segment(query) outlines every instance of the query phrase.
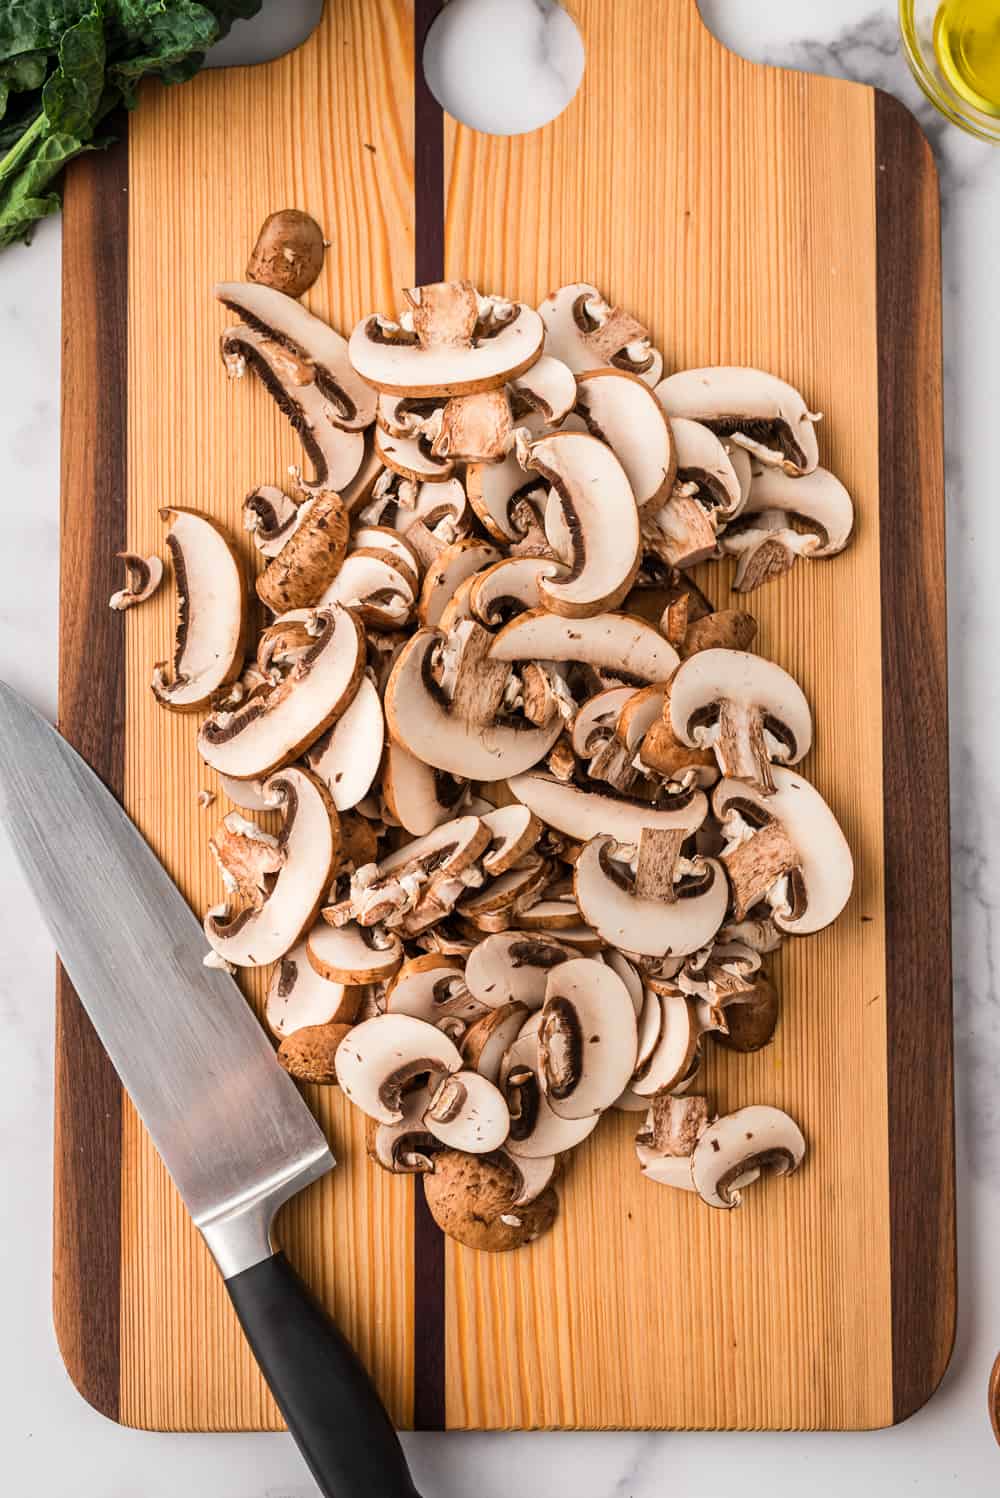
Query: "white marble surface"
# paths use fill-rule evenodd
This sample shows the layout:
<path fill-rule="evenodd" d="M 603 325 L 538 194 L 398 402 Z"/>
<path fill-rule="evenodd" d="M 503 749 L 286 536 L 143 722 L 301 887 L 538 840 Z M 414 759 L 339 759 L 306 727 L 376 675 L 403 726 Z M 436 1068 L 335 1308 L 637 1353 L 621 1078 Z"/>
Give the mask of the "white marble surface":
<path fill-rule="evenodd" d="M 1000 1340 L 1000 1296 L 995 1271 L 995 1245 L 1000 1239 L 1000 924 L 1000 799 L 989 740 L 1000 723 L 993 629 L 1000 631 L 1000 519 L 991 449 L 1000 397 L 1000 286 L 995 271 L 1000 222 L 1000 154 L 946 127 L 923 105 L 896 47 L 895 5 L 886 0 L 702 0 L 706 20 L 730 46 L 758 59 L 879 83 L 915 105 L 937 149 L 944 198 L 948 477 L 958 1093 L 961 1310 L 955 1356 L 944 1386 L 929 1406 L 900 1429 L 869 1435 L 599 1435 L 406 1438 L 424 1498 L 498 1498 L 513 1491 L 534 1498 L 559 1490 L 581 1498 L 658 1498 L 661 1494 L 784 1498 L 841 1493 L 995 1495 L 1000 1479 L 1000 1457 L 985 1420 L 985 1381 Z M 52 1498 L 306 1498 L 316 1491 L 285 1437 L 182 1437 L 126 1432 L 104 1421 L 79 1400 L 62 1370 L 50 1322 L 52 950 L 4 848 L 0 848 L 0 908 L 3 914 L 0 972 L 0 1162 L 5 1230 L 0 1236 L 0 1423 L 4 1432 L 2 1489 Z M 30 250 L 17 248 L 0 258 L 0 511 L 6 519 L 0 555 L 0 673 L 51 714 L 56 693 L 59 305 L 59 226 L 49 221 Z M 495 30 L 465 53 L 465 89 L 478 57 L 497 75 L 503 54 L 527 54 L 534 101 L 540 89 L 560 98 L 568 58 L 554 49 L 547 0 L 454 0 L 480 16 L 526 27 L 527 43 L 497 48 Z M 515 101 L 524 85 L 505 73 L 503 91 Z"/>

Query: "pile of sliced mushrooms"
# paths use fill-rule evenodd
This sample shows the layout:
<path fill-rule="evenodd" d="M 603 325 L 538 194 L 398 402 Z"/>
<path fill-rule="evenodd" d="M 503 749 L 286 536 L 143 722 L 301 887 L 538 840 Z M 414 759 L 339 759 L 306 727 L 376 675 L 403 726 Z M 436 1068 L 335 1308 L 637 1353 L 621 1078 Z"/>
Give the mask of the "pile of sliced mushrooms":
<path fill-rule="evenodd" d="M 407 289 L 398 315 L 371 314 L 345 339 L 300 303 L 323 257 L 281 253 L 281 214 L 249 280 L 218 285 L 216 295 L 238 320 L 222 335 L 222 364 L 234 383 L 256 374 L 300 437 L 304 458 L 285 488 L 262 486 L 246 497 L 243 515 L 259 559 L 255 604 L 241 549 L 209 515 L 180 507 L 162 511 L 180 608 L 173 659 L 154 668 L 152 689 L 165 708 L 204 713 L 196 748 L 233 806 L 211 840 L 226 898 L 204 916 L 210 963 L 234 969 L 273 965 L 265 1013 L 282 1065 L 300 1081 L 338 1086 L 368 1118 L 370 1156 L 388 1172 L 421 1174 L 430 1209 L 443 1231 L 478 1250 L 510 1250 L 539 1238 L 558 1214 L 554 1181 L 609 1108 L 636 1113 L 642 1175 L 730 1210 L 764 1170 L 795 1171 L 806 1154 L 800 1127 L 777 1107 L 753 1106 L 719 1118 L 697 1086 L 705 1040 L 747 1053 L 769 1043 L 779 1002 L 763 962 L 784 940 L 813 934 L 838 918 L 853 888 L 853 858 L 833 811 L 796 768 L 812 745 L 812 711 L 796 680 L 752 649 L 757 624 L 748 612 L 715 609 L 686 570 L 709 558 L 733 556 L 741 594 L 846 547 L 854 515 L 845 486 L 817 464 L 816 416 L 781 378 L 749 368 L 706 368 L 668 373 L 643 324 L 588 283 L 565 285 L 535 309 L 456 281 Z M 127 586 L 113 606 L 127 608 L 155 592 L 161 561 L 126 555 Z"/>

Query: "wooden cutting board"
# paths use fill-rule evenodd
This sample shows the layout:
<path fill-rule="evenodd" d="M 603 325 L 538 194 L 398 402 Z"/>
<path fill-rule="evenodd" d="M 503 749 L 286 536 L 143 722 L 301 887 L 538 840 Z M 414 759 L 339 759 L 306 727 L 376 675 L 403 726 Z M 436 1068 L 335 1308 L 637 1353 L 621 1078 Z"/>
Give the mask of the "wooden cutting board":
<path fill-rule="evenodd" d="M 837 928 L 788 947 L 774 964 L 784 1008 L 775 1044 L 752 1058 L 709 1049 L 706 1088 L 721 1112 L 753 1100 L 787 1107 L 812 1144 L 808 1166 L 795 1180 L 763 1182 L 732 1215 L 641 1180 L 630 1144 L 635 1118 L 614 1114 L 571 1161 L 557 1230 L 525 1253 L 478 1257 L 437 1235 L 409 1181 L 388 1178 L 365 1161 L 361 1120 L 334 1091 L 308 1091 L 342 1165 L 287 1212 L 281 1236 L 370 1366 L 397 1422 L 418 1427 L 879 1427 L 905 1418 L 935 1390 L 951 1352 L 955 1299 L 938 193 L 931 152 L 913 120 L 894 99 L 865 87 L 751 65 L 728 53 L 703 28 L 692 0 L 574 0 L 588 61 L 580 94 L 556 122 L 527 136 L 489 138 L 445 119 L 415 72 L 416 44 L 438 8 L 428 0 L 331 0 L 318 33 L 296 54 L 260 68 L 204 75 L 184 89 L 147 88 L 125 145 L 77 164 L 69 181 L 65 223 L 62 726 L 117 791 L 198 911 L 219 897 L 206 842 L 226 802 L 202 812 L 195 794 L 216 784 L 194 755 L 195 721 L 157 710 L 147 689 L 151 664 L 169 654 L 171 589 L 124 620 L 108 612 L 116 549 L 162 550 L 161 504 L 201 505 L 238 532 L 241 497 L 256 483 L 281 481 L 297 447 L 267 396 L 250 381 L 232 389 L 220 369 L 214 280 L 239 275 L 261 220 L 278 206 L 303 206 L 325 226 L 331 249 L 308 304 L 345 331 L 371 309 L 393 310 L 402 286 L 447 275 L 535 303 L 563 280 L 587 278 L 647 320 L 669 366 L 745 362 L 782 373 L 824 412 L 820 451 L 857 497 L 857 541 L 841 559 L 809 566 L 753 596 L 762 650 L 792 669 L 813 701 L 819 734 L 805 770 L 838 811 L 859 864 L 856 894 Z M 86 1398 L 120 1422 L 157 1429 L 275 1429 L 280 1423 L 207 1256 L 64 979 L 59 982 L 55 1318 L 69 1370 Z M 718 605 L 727 605 L 728 563 L 705 573 Z"/>

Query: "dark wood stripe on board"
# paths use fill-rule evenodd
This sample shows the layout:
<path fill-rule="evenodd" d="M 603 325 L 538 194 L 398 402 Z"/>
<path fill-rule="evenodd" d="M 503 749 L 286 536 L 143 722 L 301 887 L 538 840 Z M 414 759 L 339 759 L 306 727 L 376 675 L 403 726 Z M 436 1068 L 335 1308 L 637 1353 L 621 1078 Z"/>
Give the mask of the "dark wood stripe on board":
<path fill-rule="evenodd" d="M 82 157 L 67 173 L 63 236 L 60 656 L 59 727 L 120 800 L 124 781 L 124 621 L 106 606 L 111 592 L 121 586 L 121 566 L 114 557 L 126 544 L 126 472 L 128 156 L 124 118 L 115 123 L 120 142 L 107 151 Z M 120 1418 L 120 1344 L 121 1084 L 61 966 L 57 976 L 54 1255 L 54 1318 L 59 1345 L 69 1374 L 81 1394 L 108 1418 Z"/>
<path fill-rule="evenodd" d="M 875 111 L 880 461 L 880 529 L 882 601 L 888 1068 L 894 1421 L 902 1421 L 924 1404 L 939 1384 L 951 1355 L 955 1323 L 955 1254 L 952 1001 L 950 955 L 949 811 L 941 348 L 939 199 L 933 153 L 912 116 L 896 99 L 876 90 Z"/>
<path fill-rule="evenodd" d="M 414 1190 L 414 1429 L 441 1430 L 446 1425 L 445 1366 L 445 1240 L 428 1209 L 419 1179 Z M 415 0 L 415 135 L 414 158 L 415 205 L 415 284 L 423 284 L 444 279 L 444 113 L 425 81 L 421 61 L 428 31 L 441 8 L 441 0 Z"/>

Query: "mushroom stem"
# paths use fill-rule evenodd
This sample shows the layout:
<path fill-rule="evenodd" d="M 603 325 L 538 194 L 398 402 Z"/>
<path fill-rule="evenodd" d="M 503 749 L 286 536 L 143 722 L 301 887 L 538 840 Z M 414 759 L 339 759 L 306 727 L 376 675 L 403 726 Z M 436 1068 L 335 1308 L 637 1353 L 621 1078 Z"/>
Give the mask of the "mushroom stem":
<path fill-rule="evenodd" d="M 665 829 L 643 828 L 639 844 L 635 883 L 635 891 L 638 896 L 646 898 L 657 898 L 670 903 L 676 900 L 675 876 L 676 866 L 686 834 L 683 829 Z"/>
<path fill-rule="evenodd" d="M 756 705 L 725 699 L 720 703 L 717 735 L 713 744 L 722 774 L 727 777 L 748 782 L 767 796 L 774 790 L 770 756 L 764 735 L 764 716 Z"/>
<path fill-rule="evenodd" d="M 799 862 L 799 855 L 779 821 L 771 820 L 745 840 L 722 854 L 721 859 L 727 870 L 731 887 L 736 920 L 743 920 L 747 914 L 779 880 L 796 868 Z"/>

